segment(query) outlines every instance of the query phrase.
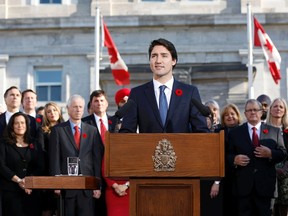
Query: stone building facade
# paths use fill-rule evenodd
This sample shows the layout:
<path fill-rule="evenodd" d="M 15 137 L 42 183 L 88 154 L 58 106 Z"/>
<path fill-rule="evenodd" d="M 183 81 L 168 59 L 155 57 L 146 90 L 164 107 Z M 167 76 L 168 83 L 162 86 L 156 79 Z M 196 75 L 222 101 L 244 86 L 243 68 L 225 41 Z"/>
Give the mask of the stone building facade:
<path fill-rule="evenodd" d="M 203 102 L 213 98 L 222 106 L 231 102 L 237 104 L 241 110 L 248 96 L 247 37 L 247 1 L 239 0 L 101 0 L 0 0 L 0 96 L 10 86 L 15 85 L 23 90 L 29 88 L 36 89 L 39 96 L 39 105 L 43 105 L 49 100 L 54 100 L 62 106 L 64 111 L 65 104 L 69 96 L 76 93 L 82 95 L 88 100 L 90 92 L 95 90 L 94 50 L 94 39 L 95 16 L 96 6 L 100 9 L 101 13 L 121 56 L 127 65 L 131 76 L 131 85 L 125 86 L 130 88 L 151 80 L 148 56 L 148 46 L 151 41 L 158 38 L 166 38 L 174 43 L 178 52 L 179 60 L 174 72 L 176 78 L 195 85 L 199 88 Z M 280 97 L 287 98 L 288 5 L 286 0 L 252 0 L 251 8 L 258 20 L 263 26 L 278 49 L 282 58 L 281 69 L 282 78 L 278 86 L 273 82 L 261 49 L 254 49 L 253 75 L 254 79 L 254 93 L 255 97 L 263 93 L 268 94 L 271 98 Z M 112 115 L 116 109 L 114 98 L 115 92 L 122 87 L 115 84 L 111 73 L 107 52 L 104 47 L 100 63 L 100 85 L 107 93 L 109 97 L 109 111 Z M 1 99 L 2 107 L 5 102 Z"/>

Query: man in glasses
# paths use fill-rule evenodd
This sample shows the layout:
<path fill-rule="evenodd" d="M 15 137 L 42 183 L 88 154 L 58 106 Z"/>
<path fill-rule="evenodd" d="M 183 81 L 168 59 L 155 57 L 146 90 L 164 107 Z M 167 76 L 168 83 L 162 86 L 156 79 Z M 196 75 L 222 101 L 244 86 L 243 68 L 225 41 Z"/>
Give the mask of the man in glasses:
<path fill-rule="evenodd" d="M 263 112 L 261 103 L 254 99 L 248 99 L 245 105 L 245 112 L 244 112 L 247 122 L 232 130 L 228 135 L 228 143 L 227 160 L 230 166 L 234 167 L 235 179 L 233 192 L 237 200 L 238 216 L 271 216 L 272 213 L 270 207 L 271 201 L 274 194 L 276 179 L 276 172 L 275 165 L 285 159 L 286 155 L 283 138 L 280 129 L 261 122 L 261 117 Z"/>

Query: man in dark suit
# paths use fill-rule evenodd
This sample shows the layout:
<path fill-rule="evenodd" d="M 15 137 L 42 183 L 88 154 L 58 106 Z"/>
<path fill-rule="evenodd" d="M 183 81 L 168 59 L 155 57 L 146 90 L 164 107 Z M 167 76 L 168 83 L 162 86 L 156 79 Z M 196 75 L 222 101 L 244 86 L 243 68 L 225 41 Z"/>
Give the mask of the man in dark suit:
<path fill-rule="evenodd" d="M 21 103 L 23 108 L 23 112 L 28 115 L 34 118 L 35 120 L 36 126 L 36 130 L 38 130 L 38 128 L 42 126 L 42 120 L 43 116 L 36 113 L 37 97 L 37 96 L 36 92 L 31 89 L 27 89 L 22 92 L 22 94 Z"/>
<path fill-rule="evenodd" d="M 192 101 L 195 100 L 201 101 L 198 89 L 195 86 L 182 83 L 174 79 L 172 73 L 173 69 L 176 65 L 178 59 L 176 50 L 174 46 L 171 42 L 164 39 L 153 40 L 149 48 L 149 53 L 150 67 L 153 73 L 153 80 L 143 85 L 132 89 L 130 93 L 129 100 L 133 100 L 135 103 L 124 116 L 120 132 L 135 133 L 138 128 L 140 133 L 178 133 L 201 132 L 209 132 L 205 118 L 200 114 L 198 109 L 194 105 Z M 161 92 L 159 87 L 164 86 L 164 99 L 166 106 L 164 113 L 164 117 L 161 118 L 162 111 L 160 104 Z"/>
<path fill-rule="evenodd" d="M 228 144 L 227 161 L 229 165 L 235 169 L 234 193 L 237 199 L 238 205 L 238 216 L 271 216 L 272 213 L 270 209 L 271 199 L 274 194 L 276 182 L 276 174 L 275 165 L 285 159 L 286 155 L 282 134 L 279 128 L 273 127 L 261 122 L 262 110 L 261 102 L 253 99 L 248 99 L 245 105 L 245 112 L 244 112 L 247 122 L 231 131 L 228 135 Z"/>
<path fill-rule="evenodd" d="M 4 136 L 3 135 L 3 133 L 8 123 L 10 118 L 14 113 L 19 112 L 21 103 L 21 91 L 15 86 L 11 86 L 6 90 L 4 94 L 4 98 L 7 109 L 5 112 L 0 115 L 0 137 Z M 37 129 L 36 122 L 34 117 L 28 115 L 28 116 L 30 123 L 30 134 L 32 138 L 35 138 Z"/>
<path fill-rule="evenodd" d="M 109 132 L 114 132 L 116 123 L 117 123 L 116 118 L 112 116 L 110 116 L 106 113 L 108 106 L 108 102 L 107 97 L 105 91 L 101 90 L 94 90 L 90 95 L 90 101 L 89 99 L 91 109 L 94 110 L 92 114 L 83 118 L 82 121 L 86 123 L 95 127 L 100 135 L 104 138 L 105 134 L 101 134 L 101 132 L 103 133 L 100 128 L 101 123 L 100 118 L 102 120 L 105 127 Z M 95 201 L 97 215 L 102 216 L 106 216 L 107 214 L 107 210 L 105 198 L 105 192 L 106 186 L 105 181 L 102 177 L 102 180 L 101 197 Z M 104 157 L 104 144 L 102 138 L 101 141 L 101 156 Z"/>
<path fill-rule="evenodd" d="M 101 143 L 101 138 L 96 128 L 81 121 L 84 111 L 85 103 L 84 98 L 79 95 L 74 95 L 67 101 L 67 108 L 69 117 L 68 121 L 59 124 L 52 128 L 50 139 L 49 156 L 50 174 L 53 175 L 67 174 L 67 157 L 79 157 L 79 173 L 83 175 L 94 176 L 100 178 L 101 174 L 101 164 L 102 158 L 100 149 Z M 101 194 L 100 190 L 68 190 L 63 192 L 65 208 L 65 215 L 70 216 L 88 216 L 96 215 L 93 198 L 99 198 Z M 78 145 L 74 138 L 75 133 L 77 133 L 80 132 L 80 144 Z M 55 193 L 60 194 L 59 189 Z"/>

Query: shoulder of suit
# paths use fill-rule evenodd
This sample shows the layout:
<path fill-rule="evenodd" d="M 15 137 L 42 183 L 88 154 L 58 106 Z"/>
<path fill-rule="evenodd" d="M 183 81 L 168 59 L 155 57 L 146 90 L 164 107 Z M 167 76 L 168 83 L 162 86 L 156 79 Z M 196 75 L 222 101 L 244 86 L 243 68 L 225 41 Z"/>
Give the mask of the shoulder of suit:
<path fill-rule="evenodd" d="M 272 129 L 276 130 L 280 130 L 280 128 L 270 125 L 266 123 L 262 123 L 261 127 L 262 125 L 262 128 L 266 128 L 271 130 Z"/>
<path fill-rule="evenodd" d="M 230 133 L 233 132 L 231 133 L 236 132 L 240 130 L 246 130 L 248 127 L 247 122 L 246 122 L 242 124 L 236 127 L 235 127 L 228 132 Z"/>
<path fill-rule="evenodd" d="M 82 129 L 85 129 L 96 130 L 96 127 L 88 123 L 82 121 L 81 123 L 82 125 L 81 124 Z"/>
<path fill-rule="evenodd" d="M 83 122 L 82 123 L 81 129 L 82 133 L 91 134 L 95 135 L 95 137 L 98 133 L 98 131 L 96 127 L 87 123 Z"/>
<path fill-rule="evenodd" d="M 51 130 L 55 129 L 56 128 L 70 126 L 70 125 L 69 121 L 67 121 L 59 123 L 54 126 L 53 126 Z"/>
<path fill-rule="evenodd" d="M 152 86 L 153 88 L 153 81 L 149 81 L 149 82 L 143 84 L 135 87 L 130 90 L 133 91 L 137 91 L 142 89 L 146 89 L 147 87 Z"/>
<path fill-rule="evenodd" d="M 174 85 L 178 88 L 183 88 L 184 90 L 187 89 L 190 91 L 192 90 L 190 89 L 197 89 L 197 87 L 193 85 L 185 83 L 179 81 L 174 79 Z"/>
<path fill-rule="evenodd" d="M 83 118 L 82 117 L 82 122 L 85 122 L 90 120 L 94 118 L 94 114 L 92 114 L 87 116 Z"/>

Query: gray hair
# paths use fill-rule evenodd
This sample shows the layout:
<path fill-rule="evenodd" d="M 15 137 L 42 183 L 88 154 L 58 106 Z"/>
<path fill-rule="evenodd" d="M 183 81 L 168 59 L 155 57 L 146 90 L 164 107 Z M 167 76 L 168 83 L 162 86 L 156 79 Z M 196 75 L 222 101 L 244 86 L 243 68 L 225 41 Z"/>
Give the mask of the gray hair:
<path fill-rule="evenodd" d="M 83 104 L 85 104 L 85 100 L 81 95 L 75 94 L 73 95 L 68 99 L 67 104 L 67 108 L 71 106 L 72 102 L 77 99 L 81 99 L 83 102 Z"/>
<path fill-rule="evenodd" d="M 245 106 L 245 111 L 248 104 L 257 104 L 260 110 L 261 109 L 262 111 L 262 105 L 258 100 L 254 99 L 248 99 L 246 102 L 244 108 Z"/>

